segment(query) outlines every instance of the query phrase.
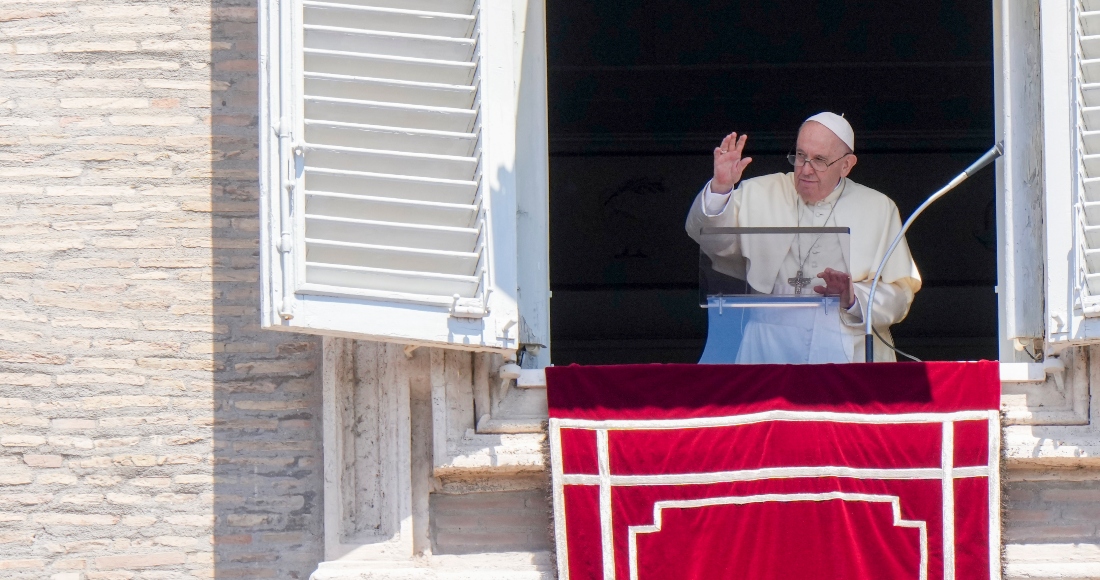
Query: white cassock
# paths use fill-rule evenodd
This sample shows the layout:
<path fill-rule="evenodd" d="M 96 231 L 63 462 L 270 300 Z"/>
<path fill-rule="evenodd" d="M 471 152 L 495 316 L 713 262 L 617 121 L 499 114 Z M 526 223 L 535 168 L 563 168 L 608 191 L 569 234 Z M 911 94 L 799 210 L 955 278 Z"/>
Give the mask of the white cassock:
<path fill-rule="evenodd" d="M 686 232 L 699 243 L 706 244 L 699 234 L 704 227 L 846 227 L 851 229 L 850 248 L 843 264 L 833 264 L 827 259 L 817 261 L 817 255 L 800 248 L 793 234 L 790 244 L 756 244 L 751 247 L 702 248 L 719 272 L 734 274 L 745 263 L 749 264 L 745 277 L 755 291 L 767 294 L 794 294 L 794 289 L 788 282 L 803 267 L 805 277 L 813 277 L 828 267 L 847 270 L 853 277 L 856 301 L 851 308 L 840 313 L 839 324 L 830 325 L 820 320 L 811 325 L 785 324 L 781 313 L 769 313 L 769 323 L 747 325 L 738 362 L 759 362 L 757 354 L 781 352 L 786 344 L 800 343 L 799 348 L 811 343 L 826 360 L 864 361 L 864 312 L 874 272 L 902 225 L 895 203 L 883 194 L 844 178 L 824 200 L 812 205 L 805 204 L 795 190 L 793 173 L 778 173 L 744 180 L 729 194 L 721 195 L 711 192 L 709 182 L 695 199 L 686 221 Z M 922 281 L 904 240 L 895 250 L 883 271 L 872 310 L 873 325 L 883 337 L 893 342 L 888 327 L 903 320 Z M 876 338 L 874 361 L 896 361 L 894 353 Z M 815 248 L 823 256 L 833 254 L 826 245 L 840 243 L 824 235 Z M 841 355 L 833 356 L 825 351 L 836 346 L 833 341 L 838 339 Z M 814 278 L 809 287 L 825 285 L 821 278 Z"/>

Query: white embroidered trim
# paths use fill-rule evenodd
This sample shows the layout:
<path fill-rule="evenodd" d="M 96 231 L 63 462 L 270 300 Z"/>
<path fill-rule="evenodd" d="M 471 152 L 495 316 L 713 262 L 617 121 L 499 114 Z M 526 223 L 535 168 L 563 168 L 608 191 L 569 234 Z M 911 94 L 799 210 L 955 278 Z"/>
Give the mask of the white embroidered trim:
<path fill-rule="evenodd" d="M 599 509 L 600 515 L 603 574 L 604 580 L 615 580 L 615 570 L 612 517 L 610 471 L 608 447 L 608 430 L 597 430 L 596 435 L 597 452 L 599 465 Z"/>
<path fill-rule="evenodd" d="M 647 475 L 609 475 L 605 480 L 613 487 L 671 485 L 700 485 L 773 479 L 837 477 L 842 478 L 886 480 L 936 480 L 944 478 L 944 470 L 939 468 L 899 468 L 895 469 L 879 468 L 854 468 L 839 466 L 817 466 L 813 467 L 787 467 L 699 473 Z M 602 475 L 568 474 L 562 476 L 564 485 L 601 485 L 605 479 Z M 954 468 L 953 478 L 988 477 L 990 469 L 985 466 Z"/>
<path fill-rule="evenodd" d="M 920 563 L 919 576 L 920 580 L 927 580 L 928 552 L 927 523 L 923 521 L 905 520 L 901 518 L 900 505 L 900 498 L 896 496 L 835 492 L 814 494 L 807 493 L 795 494 L 767 494 L 748 496 L 711 498 L 699 500 L 681 500 L 659 501 L 654 504 L 653 525 L 643 526 L 632 526 L 628 528 L 629 540 L 628 548 L 629 554 L 630 580 L 638 580 L 638 562 L 637 535 L 661 531 L 662 522 L 662 510 L 697 508 L 721 505 L 743 505 L 755 503 L 780 502 L 826 501 L 839 499 L 843 501 L 859 501 L 892 504 L 893 524 L 898 527 L 917 528 L 920 533 Z"/>
<path fill-rule="evenodd" d="M 562 456 L 563 452 L 560 434 L 560 419 L 551 418 L 549 422 L 550 438 L 552 479 L 554 483 L 552 495 L 553 499 L 555 544 L 559 576 L 561 580 L 569 580 L 569 566 L 565 520 L 566 516 L 565 507 L 564 489 L 559 482 L 563 482 L 564 476 L 563 460 Z"/>
<path fill-rule="evenodd" d="M 955 580 L 955 525 L 954 478 L 953 474 L 954 462 L 954 423 L 949 421 L 942 424 L 941 456 L 941 464 L 943 472 L 942 480 L 942 516 L 944 580 Z"/>
<path fill-rule="evenodd" d="M 964 411 L 948 413 L 926 413 L 875 415 L 852 413 L 818 412 L 806 411 L 781 411 L 777 410 L 744 415 L 685 419 L 627 420 L 556 419 L 560 428 L 567 428 L 621 430 L 664 430 L 732 426 L 774 421 L 809 422 L 825 422 L 873 424 L 943 423 L 947 421 L 988 420 L 989 416 L 988 411 Z"/>

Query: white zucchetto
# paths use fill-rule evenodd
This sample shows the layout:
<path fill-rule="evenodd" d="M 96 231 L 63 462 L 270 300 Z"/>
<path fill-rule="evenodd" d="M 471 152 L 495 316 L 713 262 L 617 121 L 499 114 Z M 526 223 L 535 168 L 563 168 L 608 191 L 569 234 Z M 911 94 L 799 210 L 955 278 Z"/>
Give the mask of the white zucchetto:
<path fill-rule="evenodd" d="M 831 112 L 821 112 L 806 119 L 806 122 L 812 121 L 820 123 L 829 129 L 836 135 L 854 152 L 854 132 L 848 121 L 841 116 Z"/>

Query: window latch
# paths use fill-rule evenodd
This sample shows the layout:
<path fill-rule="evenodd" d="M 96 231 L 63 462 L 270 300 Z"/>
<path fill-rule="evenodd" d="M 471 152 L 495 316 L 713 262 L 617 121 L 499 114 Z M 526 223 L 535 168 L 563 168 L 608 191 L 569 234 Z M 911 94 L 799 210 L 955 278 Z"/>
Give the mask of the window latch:
<path fill-rule="evenodd" d="M 478 319 L 488 317 L 490 310 L 487 303 L 481 298 L 463 298 L 459 295 L 455 293 L 450 310 L 451 317 L 460 318 Z"/>

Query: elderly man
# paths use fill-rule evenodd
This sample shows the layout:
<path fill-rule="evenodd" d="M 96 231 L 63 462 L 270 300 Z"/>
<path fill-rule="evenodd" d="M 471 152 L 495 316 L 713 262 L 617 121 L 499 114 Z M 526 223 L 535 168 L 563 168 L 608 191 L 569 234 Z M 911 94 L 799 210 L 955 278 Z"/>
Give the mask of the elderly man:
<path fill-rule="evenodd" d="M 717 270 L 722 262 L 740 256 L 748 266 L 747 279 L 755 292 L 766 294 L 800 294 L 805 278 L 817 275 L 810 283 L 815 292 L 838 296 L 842 308 L 837 336 L 843 356 L 833 356 L 829 362 L 864 361 L 863 342 L 864 314 L 874 271 L 902 226 L 896 205 L 883 194 L 846 178 L 856 163 L 853 129 L 843 117 L 827 112 L 809 117 L 799 129 L 795 151 L 788 158 L 795 170 L 791 173 L 777 173 L 740 181 L 743 173 L 753 159 L 742 156 L 748 135 L 729 134 L 714 151 L 714 176 L 698 195 L 686 219 L 686 230 L 714 261 Z M 745 248 L 708 248 L 699 233 L 705 227 L 850 227 L 850 259 L 845 259 L 849 274 L 839 269 L 806 270 L 806 250 L 792 242 L 790 248 L 774 248 L 750 256 Z M 873 325 L 883 337 L 890 341 L 889 327 L 905 317 L 922 280 L 904 241 L 887 262 L 871 309 Z M 895 361 L 894 352 L 876 339 L 874 361 Z M 745 342 L 785 340 L 788 335 L 782 332 L 750 336 L 746 328 Z M 761 362 L 741 353 L 737 362 Z"/>

